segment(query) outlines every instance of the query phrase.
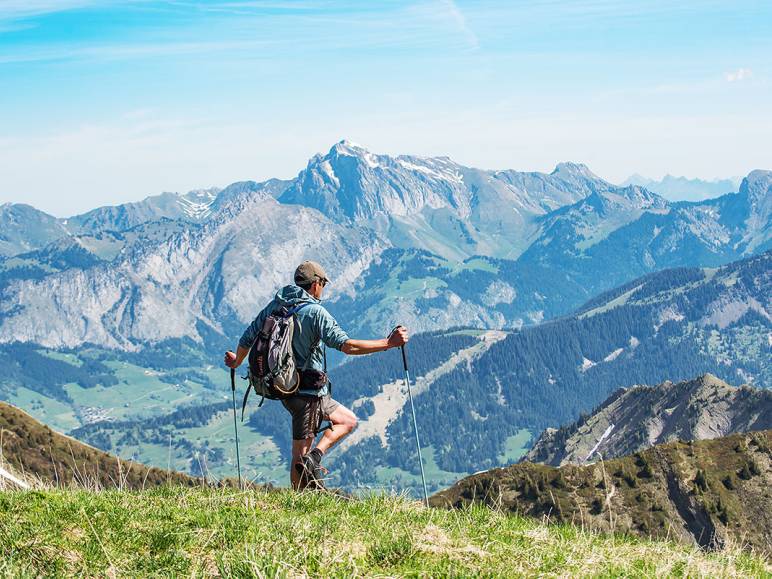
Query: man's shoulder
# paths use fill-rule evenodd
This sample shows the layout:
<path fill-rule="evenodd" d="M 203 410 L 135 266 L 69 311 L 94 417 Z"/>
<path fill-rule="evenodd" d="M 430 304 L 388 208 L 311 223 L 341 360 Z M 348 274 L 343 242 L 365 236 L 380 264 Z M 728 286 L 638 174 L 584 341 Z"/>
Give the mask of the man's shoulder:
<path fill-rule="evenodd" d="M 306 302 L 299 311 L 307 315 L 330 315 L 328 311 L 321 303 L 315 302 Z"/>

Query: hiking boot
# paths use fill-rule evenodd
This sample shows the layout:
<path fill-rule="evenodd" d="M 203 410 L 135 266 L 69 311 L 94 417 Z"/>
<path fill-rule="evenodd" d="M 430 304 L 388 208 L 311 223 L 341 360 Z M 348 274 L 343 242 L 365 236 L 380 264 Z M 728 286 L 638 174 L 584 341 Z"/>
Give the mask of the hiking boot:
<path fill-rule="evenodd" d="M 317 453 L 312 452 L 302 456 L 299 462 L 295 464 L 295 469 L 300 475 L 300 489 L 308 488 L 316 490 L 325 490 L 324 478 L 328 471 L 321 465 Z"/>

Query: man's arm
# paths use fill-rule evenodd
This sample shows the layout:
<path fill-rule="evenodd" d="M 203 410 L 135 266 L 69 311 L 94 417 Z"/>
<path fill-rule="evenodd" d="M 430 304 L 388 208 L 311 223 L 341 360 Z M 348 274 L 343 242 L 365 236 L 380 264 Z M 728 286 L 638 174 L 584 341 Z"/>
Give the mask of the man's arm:
<path fill-rule="evenodd" d="M 387 338 L 375 340 L 359 340 L 349 339 L 341 346 L 341 351 L 348 355 L 363 355 L 383 351 L 392 348 L 399 347 L 407 343 L 409 339 L 407 329 L 399 325 Z"/>
<path fill-rule="evenodd" d="M 248 354 L 251 347 L 256 339 L 259 332 L 262 328 L 266 315 L 267 308 L 264 308 L 246 329 L 239 341 L 236 353 L 229 351 L 225 352 L 224 362 L 227 367 L 235 369 L 241 364 Z"/>

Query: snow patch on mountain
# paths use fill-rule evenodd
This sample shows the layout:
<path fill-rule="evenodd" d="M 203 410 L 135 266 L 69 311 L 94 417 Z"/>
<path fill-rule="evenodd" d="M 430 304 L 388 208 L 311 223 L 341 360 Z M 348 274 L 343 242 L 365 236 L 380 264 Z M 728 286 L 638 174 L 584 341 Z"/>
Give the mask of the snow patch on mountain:
<path fill-rule="evenodd" d="M 602 360 L 605 362 L 611 362 L 613 361 L 623 353 L 624 349 L 625 348 L 618 348 L 613 351 L 609 354 Z"/>
<path fill-rule="evenodd" d="M 595 362 L 591 360 L 586 357 L 584 357 L 583 356 L 581 366 L 580 364 L 579 369 L 581 372 L 585 372 L 597 365 L 596 362 Z"/>
<path fill-rule="evenodd" d="M 192 220 L 199 221 L 206 219 L 212 212 L 211 208 L 217 197 L 219 190 L 215 189 L 209 189 L 207 190 L 197 190 L 191 191 L 186 194 L 178 194 L 178 200 L 184 214 Z"/>

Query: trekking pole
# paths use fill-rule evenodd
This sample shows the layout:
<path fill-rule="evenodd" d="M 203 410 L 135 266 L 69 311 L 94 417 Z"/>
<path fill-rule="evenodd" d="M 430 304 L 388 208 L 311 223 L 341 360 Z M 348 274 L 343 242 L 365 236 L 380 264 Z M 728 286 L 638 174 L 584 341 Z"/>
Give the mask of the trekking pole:
<path fill-rule="evenodd" d="M 404 344 L 400 348 L 401 348 L 405 377 L 405 382 L 407 386 L 413 421 L 415 435 L 418 455 L 424 495 L 424 502 L 427 508 L 429 506 L 428 499 L 428 495 L 422 458 L 415 410 L 413 400 L 405 348 Z M 395 330 L 400 327 L 399 325 Z"/>
<path fill-rule="evenodd" d="M 242 490 L 242 482 L 240 464 L 239 443 L 236 411 L 235 386 L 235 369 L 231 368 L 230 372 L 232 392 L 233 404 L 234 428 L 235 432 L 236 450 L 237 465 L 238 473 L 239 489 Z"/>

